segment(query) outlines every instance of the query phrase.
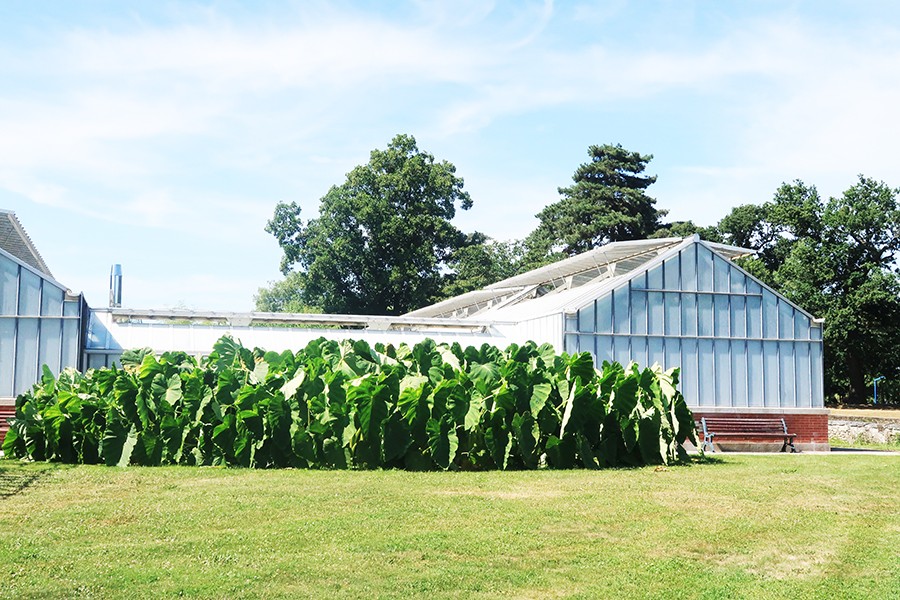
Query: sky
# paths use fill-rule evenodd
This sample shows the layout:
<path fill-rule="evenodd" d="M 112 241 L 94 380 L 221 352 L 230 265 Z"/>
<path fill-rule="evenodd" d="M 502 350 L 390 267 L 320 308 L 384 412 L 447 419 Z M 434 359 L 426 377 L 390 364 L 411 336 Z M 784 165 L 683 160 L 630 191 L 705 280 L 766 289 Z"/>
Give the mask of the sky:
<path fill-rule="evenodd" d="M 839 195 L 862 174 L 900 187 L 900 2 L 830 0 L 737 2 L 674 0 L 567 2 L 410 1 L 406 2 L 262 1 L 152 2 L 3 0 L 0 9 L 0 208 L 14 210 L 56 278 L 96 307 L 106 306 L 110 265 L 122 263 L 124 307 L 251 311 L 256 290 L 279 278 L 280 247 L 264 229 L 278 202 L 299 202 L 304 219 L 317 216 L 320 197 L 399 133 L 415 135 L 419 148 L 454 164 L 475 204 L 453 221 L 464 232 L 479 231 L 499 240 L 524 238 L 536 225 L 535 213 L 556 200 L 593 144 L 613 143 L 653 157 L 646 171 L 659 179 L 648 191 L 671 219 L 713 225 L 736 205 L 767 202 L 781 183 L 802 180 L 826 197 Z"/>

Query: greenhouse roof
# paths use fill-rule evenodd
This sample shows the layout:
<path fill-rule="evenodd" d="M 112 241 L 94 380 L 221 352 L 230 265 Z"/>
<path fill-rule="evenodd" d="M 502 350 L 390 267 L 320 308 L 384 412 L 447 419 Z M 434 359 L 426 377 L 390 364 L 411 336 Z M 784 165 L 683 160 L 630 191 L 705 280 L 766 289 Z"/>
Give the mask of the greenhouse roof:
<path fill-rule="evenodd" d="M 35 246 L 13 211 L 0 208 L 0 247 L 14 257 L 52 279 L 52 274 Z"/>
<path fill-rule="evenodd" d="M 500 319 L 510 321 L 523 320 L 554 313 L 579 304 L 584 296 L 595 297 L 658 257 L 679 249 L 684 245 L 700 241 L 699 235 L 687 238 L 668 238 L 615 242 L 563 260 L 498 282 L 479 290 L 472 291 L 408 313 L 408 317 L 426 317 Z M 753 254 L 752 250 L 708 242 L 701 242 L 728 260 Z"/>

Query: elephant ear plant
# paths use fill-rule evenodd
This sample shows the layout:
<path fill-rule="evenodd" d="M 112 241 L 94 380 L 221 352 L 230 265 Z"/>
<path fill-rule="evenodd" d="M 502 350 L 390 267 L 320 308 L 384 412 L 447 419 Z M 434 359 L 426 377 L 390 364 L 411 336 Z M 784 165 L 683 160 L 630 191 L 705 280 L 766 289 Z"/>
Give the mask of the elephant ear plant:
<path fill-rule="evenodd" d="M 412 347 L 317 339 L 298 352 L 277 353 L 245 348 L 229 337 L 222 337 L 208 357 L 200 361 L 183 352 L 168 352 L 156 357 L 149 349 L 127 351 L 119 366 L 79 372 L 67 369 L 56 379 L 45 367 L 41 382 L 16 399 L 16 413 L 2 447 L 6 456 L 45 461 L 115 465 L 224 465 L 260 468 L 392 468 L 413 470 L 587 468 L 668 464 L 685 460 L 684 441 L 696 442 L 693 417 L 678 389 L 678 370 L 605 362 L 597 371 L 589 354 L 557 354 L 550 345 L 510 345 L 506 350 L 485 344 L 478 348 L 424 341 Z"/>

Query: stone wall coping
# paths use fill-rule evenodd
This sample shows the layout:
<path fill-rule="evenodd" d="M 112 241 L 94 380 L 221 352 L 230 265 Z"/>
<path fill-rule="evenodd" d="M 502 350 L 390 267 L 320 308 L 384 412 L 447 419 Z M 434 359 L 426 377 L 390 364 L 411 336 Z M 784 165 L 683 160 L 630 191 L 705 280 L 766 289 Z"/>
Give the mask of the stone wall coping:
<path fill-rule="evenodd" d="M 823 408 L 786 408 L 764 407 L 706 407 L 694 406 L 688 405 L 692 412 L 702 414 L 713 414 L 717 413 L 732 414 L 761 414 L 784 415 L 829 415 L 829 409 Z"/>

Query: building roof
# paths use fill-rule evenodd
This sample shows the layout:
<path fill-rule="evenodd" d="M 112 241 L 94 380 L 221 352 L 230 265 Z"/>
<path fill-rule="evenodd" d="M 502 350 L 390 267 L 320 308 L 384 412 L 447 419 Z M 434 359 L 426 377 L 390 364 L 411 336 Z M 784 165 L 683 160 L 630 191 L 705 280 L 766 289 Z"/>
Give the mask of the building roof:
<path fill-rule="evenodd" d="M 653 260 L 686 244 L 700 241 L 698 235 L 687 238 L 666 238 L 615 242 L 563 260 L 498 282 L 479 290 L 472 291 L 408 313 L 409 317 L 431 317 L 497 319 L 516 321 L 550 314 L 571 307 L 579 306 L 583 297 L 595 297 L 607 289 L 614 287 L 625 278 Z M 708 242 L 701 242 L 727 260 L 754 254 L 752 250 Z"/>
<path fill-rule="evenodd" d="M 13 212 L 5 209 L 0 209 L 0 247 L 14 257 L 52 279 L 53 275 L 25 230 Z"/>

